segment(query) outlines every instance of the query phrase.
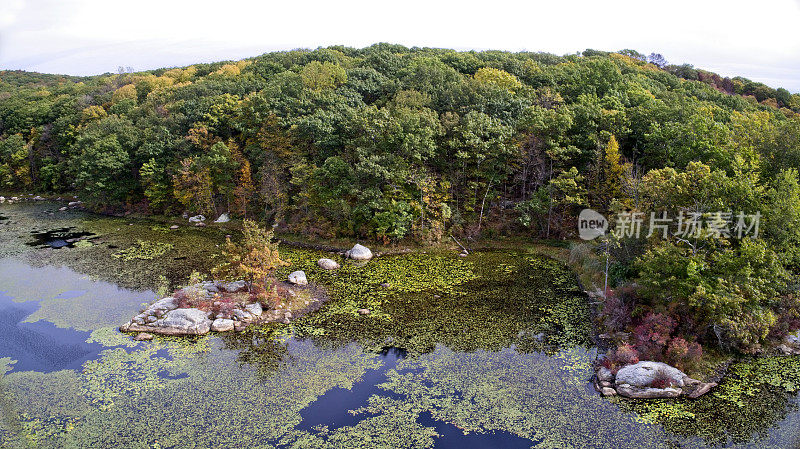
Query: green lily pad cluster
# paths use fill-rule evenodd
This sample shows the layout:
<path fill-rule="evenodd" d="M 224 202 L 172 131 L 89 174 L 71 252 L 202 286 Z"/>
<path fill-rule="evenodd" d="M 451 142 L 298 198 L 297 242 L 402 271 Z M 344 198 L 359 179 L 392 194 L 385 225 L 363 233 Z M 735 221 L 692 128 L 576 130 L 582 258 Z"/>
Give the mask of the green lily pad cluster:
<path fill-rule="evenodd" d="M 112 257 L 128 261 L 136 259 L 147 260 L 151 260 L 164 255 L 168 251 L 172 249 L 173 245 L 169 243 L 154 242 L 148 241 L 138 240 L 135 245 L 117 252 L 112 255 Z"/>

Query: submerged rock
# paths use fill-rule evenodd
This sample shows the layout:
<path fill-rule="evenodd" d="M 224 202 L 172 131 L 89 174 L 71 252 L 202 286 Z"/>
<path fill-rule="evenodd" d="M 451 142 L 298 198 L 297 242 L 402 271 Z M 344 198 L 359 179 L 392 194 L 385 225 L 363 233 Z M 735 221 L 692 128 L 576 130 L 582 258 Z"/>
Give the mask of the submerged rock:
<path fill-rule="evenodd" d="M 716 382 L 712 382 L 704 383 L 700 382 L 695 388 L 692 392 L 688 394 L 688 397 L 694 399 L 699 397 L 709 392 L 710 390 L 718 385 Z"/>
<path fill-rule="evenodd" d="M 302 285 L 307 285 L 308 283 L 306 275 L 303 271 L 295 271 L 290 273 L 288 277 L 288 281 L 293 284 Z"/>
<path fill-rule="evenodd" d="M 150 333 L 144 332 L 139 332 L 134 338 L 134 340 L 139 341 L 149 341 L 153 339 L 154 335 Z"/>
<path fill-rule="evenodd" d="M 327 258 L 322 258 L 318 260 L 318 266 L 326 270 L 332 270 L 340 268 L 340 265 L 335 261 L 331 259 Z"/>
<path fill-rule="evenodd" d="M 345 253 L 345 257 L 355 260 L 370 260 L 373 256 L 373 255 L 370 249 L 366 247 L 359 244 L 355 244 L 351 250 L 349 250 Z"/>

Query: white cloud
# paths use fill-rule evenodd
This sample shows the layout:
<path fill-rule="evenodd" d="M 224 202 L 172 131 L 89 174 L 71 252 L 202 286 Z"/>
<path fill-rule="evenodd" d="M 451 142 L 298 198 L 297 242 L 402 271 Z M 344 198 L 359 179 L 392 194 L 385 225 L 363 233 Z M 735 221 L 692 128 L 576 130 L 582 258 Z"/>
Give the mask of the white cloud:
<path fill-rule="evenodd" d="M 795 0 L 772 0 L 754 4 L 745 0 L 712 1 L 678 0 L 670 2 L 645 2 L 638 0 L 599 1 L 518 2 L 507 0 L 469 4 L 465 2 L 418 0 L 391 3 L 361 0 L 270 2 L 187 0 L 140 0 L 136 2 L 113 2 L 97 0 L 4 0 L 0 12 L 0 67 L 80 74 L 102 73 L 126 64 L 141 69 L 188 64 L 199 61 L 240 58 L 273 50 L 341 44 L 359 47 L 381 42 L 466 49 L 494 49 L 546 51 L 562 54 L 593 48 L 611 50 L 626 48 L 663 53 L 669 60 L 718 70 L 724 75 L 742 75 L 799 91 L 800 37 L 795 28 L 800 21 L 800 4 Z"/>

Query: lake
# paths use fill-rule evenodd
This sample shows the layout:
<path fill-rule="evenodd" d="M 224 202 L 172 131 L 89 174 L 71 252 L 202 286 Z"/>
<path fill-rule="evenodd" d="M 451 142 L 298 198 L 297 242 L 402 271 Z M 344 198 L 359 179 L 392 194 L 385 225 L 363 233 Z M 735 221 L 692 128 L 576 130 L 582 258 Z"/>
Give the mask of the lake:
<path fill-rule="evenodd" d="M 116 330 L 149 302 L 185 282 L 192 270 L 208 271 L 229 228 L 181 226 L 177 231 L 155 221 L 97 216 L 74 210 L 58 212 L 59 203 L 0 204 L 0 406 L 0 447 L 56 447 L 195 448 L 213 447 L 362 448 L 541 448 L 800 447 L 800 415 L 797 396 L 799 365 L 796 359 L 740 360 L 717 391 L 697 400 L 665 400 L 645 403 L 600 397 L 590 384 L 597 350 L 591 344 L 592 327 L 588 301 L 566 265 L 525 248 L 474 253 L 466 258 L 435 252 L 380 257 L 362 265 L 343 262 L 342 268 L 329 273 L 316 267 L 316 259 L 331 254 L 282 246 L 282 255 L 292 263 L 278 275 L 301 268 L 331 296 L 321 310 L 293 322 L 252 327 L 241 333 L 136 342 Z M 355 312 L 363 306 L 373 311 L 366 317 Z"/>

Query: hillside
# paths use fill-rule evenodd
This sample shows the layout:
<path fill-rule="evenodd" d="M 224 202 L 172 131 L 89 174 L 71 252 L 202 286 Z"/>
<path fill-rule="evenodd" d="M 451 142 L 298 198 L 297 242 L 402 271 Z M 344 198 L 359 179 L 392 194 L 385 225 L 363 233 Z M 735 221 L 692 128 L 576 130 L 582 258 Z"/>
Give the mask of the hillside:
<path fill-rule="evenodd" d="M 212 215 L 228 210 L 239 215 L 256 215 L 289 230 L 326 237 L 338 235 L 394 240 L 406 237 L 437 241 L 447 230 L 458 233 L 529 231 L 540 237 L 574 236 L 574 208 L 586 204 L 605 210 L 611 203 L 607 193 L 600 192 L 603 150 L 613 134 L 622 155 L 641 174 L 663 166 L 681 169 L 695 159 L 732 175 L 734 155 L 747 153 L 767 181 L 798 160 L 800 96 L 741 79 L 727 79 L 687 66 L 669 66 L 657 57 L 652 65 L 636 52 L 608 53 L 588 50 L 582 55 L 558 56 L 540 53 L 466 52 L 379 44 L 363 49 L 334 47 L 309 51 L 276 52 L 241 61 L 83 78 L 20 72 L 0 72 L 0 181 L 5 191 L 74 192 L 98 209 L 161 213 L 202 212 Z"/>

